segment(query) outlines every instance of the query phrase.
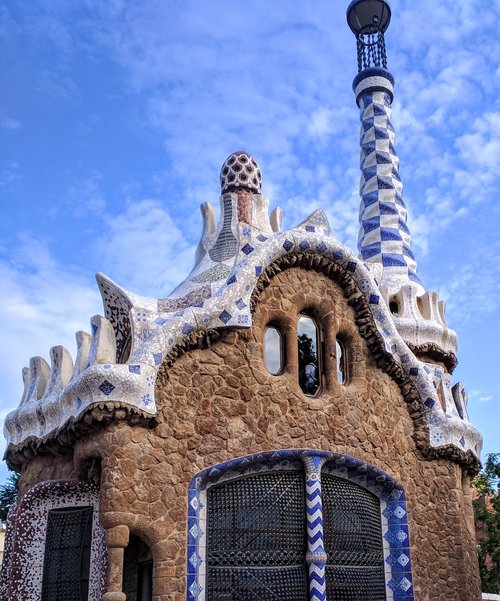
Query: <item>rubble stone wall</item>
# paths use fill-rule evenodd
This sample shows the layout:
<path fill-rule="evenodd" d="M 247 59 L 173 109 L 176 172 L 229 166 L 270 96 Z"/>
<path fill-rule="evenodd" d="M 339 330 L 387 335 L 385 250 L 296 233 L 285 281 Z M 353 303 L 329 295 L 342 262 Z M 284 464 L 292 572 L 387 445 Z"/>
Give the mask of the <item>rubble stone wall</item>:
<path fill-rule="evenodd" d="M 442 458 L 427 462 L 419 453 L 414 440 L 414 424 L 397 383 L 376 366 L 354 322 L 354 314 L 339 286 L 325 275 L 294 267 L 278 274 L 260 294 L 251 330 L 229 330 L 209 349 L 194 349 L 181 356 L 169 369 L 163 368 L 157 381 L 158 425 L 151 429 L 121 422 L 96 431 L 75 446 L 79 460 L 98 454 L 102 457 L 101 496 L 101 524 L 106 528 L 124 523 L 150 547 L 154 562 L 154 601 L 180 601 L 186 598 L 186 558 L 187 490 L 191 478 L 206 467 L 240 456 L 273 449 L 306 448 L 349 454 L 387 472 L 405 488 L 408 506 L 414 582 L 414 598 L 419 601 L 479 601 L 480 591 L 474 542 L 470 530 L 471 504 L 460 467 Z M 323 388 L 316 397 L 305 397 L 298 384 L 298 359 L 295 326 L 299 313 L 311 314 L 322 327 L 325 341 Z M 268 374 L 263 361 L 263 334 L 268 322 L 281 326 L 285 334 L 286 366 L 281 376 Z M 345 387 L 336 382 L 335 337 L 341 334 L 350 355 L 349 381 Z M 23 486 L 45 476 L 48 467 L 29 467 Z"/>

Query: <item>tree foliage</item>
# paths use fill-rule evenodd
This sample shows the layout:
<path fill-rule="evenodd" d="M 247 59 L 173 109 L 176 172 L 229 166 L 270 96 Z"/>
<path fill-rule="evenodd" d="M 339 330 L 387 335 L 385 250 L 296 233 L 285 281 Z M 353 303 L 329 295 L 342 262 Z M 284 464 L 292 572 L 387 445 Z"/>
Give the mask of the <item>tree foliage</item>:
<path fill-rule="evenodd" d="M 18 492 L 20 475 L 15 472 L 10 475 L 5 484 L 0 485 L 0 520 L 5 521 L 10 508 L 16 501 Z"/>
<path fill-rule="evenodd" d="M 483 592 L 490 593 L 500 593 L 500 453 L 488 455 L 486 462 L 481 472 L 472 482 L 478 497 L 473 501 L 476 526 L 479 533 L 478 548 L 479 563 L 482 587 Z"/>

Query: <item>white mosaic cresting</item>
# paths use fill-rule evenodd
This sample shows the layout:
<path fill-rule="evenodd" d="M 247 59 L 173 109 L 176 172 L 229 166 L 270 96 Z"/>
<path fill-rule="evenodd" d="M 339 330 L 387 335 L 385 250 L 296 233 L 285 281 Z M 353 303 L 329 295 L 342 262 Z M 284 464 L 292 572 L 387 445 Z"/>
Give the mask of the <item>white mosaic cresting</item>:
<path fill-rule="evenodd" d="M 222 216 L 218 228 L 212 234 L 205 227 L 196 266 L 186 279 L 165 299 L 147 298 L 128 292 L 101 274 L 96 277 L 102 294 L 106 314 L 112 321 L 101 316 L 91 318 L 91 335 L 77 334 L 78 352 L 74 367 L 68 352 L 62 347 L 53 347 L 51 368 L 41 357 L 32 358 L 29 369 L 24 370 L 25 390 L 19 408 L 7 415 L 4 431 L 10 450 L 20 447 L 31 439 L 44 439 L 78 419 L 94 405 L 103 404 L 108 408 L 125 407 L 146 417 L 156 415 L 155 383 L 159 368 L 166 355 L 187 336 L 200 331 L 233 327 L 247 328 L 252 325 L 250 300 L 261 273 L 271 264 L 285 255 L 314 252 L 337 264 L 351 275 L 366 300 L 386 350 L 411 378 L 420 394 L 421 403 L 429 424 L 431 447 L 451 446 L 480 458 L 482 438 L 463 413 L 448 413 L 444 420 L 433 369 L 417 359 L 406 343 L 436 342 L 445 350 L 454 348 L 455 335 L 441 323 L 436 327 L 435 313 L 442 310 L 432 293 L 422 297 L 429 308 L 429 319 L 421 311 L 417 320 L 412 314 L 419 301 L 403 290 L 401 294 L 403 312 L 400 316 L 392 315 L 388 306 L 389 298 L 387 290 L 380 287 L 381 265 L 365 263 L 333 236 L 326 215 L 318 209 L 296 227 L 284 232 L 279 231 L 279 211 L 263 226 L 262 213 L 267 211 L 268 201 L 262 197 L 252 198 L 259 206 L 253 214 L 259 214 L 259 227 L 237 221 L 237 194 L 225 194 L 221 198 Z M 214 261 L 207 250 L 214 248 L 223 229 L 224 208 L 231 213 L 229 236 L 237 241 L 233 257 Z M 404 335 L 404 324 L 413 320 L 410 334 Z M 206 268 L 215 270 L 204 280 L 199 278 Z"/>

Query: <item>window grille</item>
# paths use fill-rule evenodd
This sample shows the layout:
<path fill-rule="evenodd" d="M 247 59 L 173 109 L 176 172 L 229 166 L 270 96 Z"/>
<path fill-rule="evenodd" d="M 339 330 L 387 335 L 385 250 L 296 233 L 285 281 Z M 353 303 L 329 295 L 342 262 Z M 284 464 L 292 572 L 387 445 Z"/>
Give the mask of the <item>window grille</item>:
<path fill-rule="evenodd" d="M 324 543 L 328 559 L 326 568 L 327 598 L 337 601 L 385 601 L 385 584 L 380 507 L 380 500 L 367 490 L 354 483 L 323 472 L 321 478 L 323 509 Z"/>
<path fill-rule="evenodd" d="M 207 490 L 207 601 L 259 601 L 263 600 L 304 601 L 309 600 L 309 591 L 306 558 L 307 549 L 305 475 L 297 471 L 276 471 L 245 476 L 213 486 Z M 321 485 L 324 548 L 327 556 L 326 575 L 327 598 L 333 601 L 386 601 L 380 502 L 375 495 L 353 482 L 322 472 Z"/>
<path fill-rule="evenodd" d="M 275 472 L 255 475 L 234 480 L 209 488 L 207 496 L 207 592 L 209 601 L 259 601 L 263 600 L 304 601 L 307 597 L 308 585 L 305 558 L 307 549 L 304 486 L 304 474 L 299 472 Z"/>
<path fill-rule="evenodd" d="M 49 511 L 44 560 L 42 591 L 42 601 L 88 601 L 89 574 L 93 509 L 92 507 L 73 507 Z"/>

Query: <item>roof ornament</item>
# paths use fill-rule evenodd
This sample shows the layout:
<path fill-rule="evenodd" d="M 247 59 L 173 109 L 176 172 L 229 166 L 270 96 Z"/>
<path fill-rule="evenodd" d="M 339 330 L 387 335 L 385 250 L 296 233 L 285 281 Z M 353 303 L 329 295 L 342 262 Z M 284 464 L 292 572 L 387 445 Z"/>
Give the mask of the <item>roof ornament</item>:
<path fill-rule="evenodd" d="M 347 10 L 347 19 L 349 26 L 357 38 L 357 47 L 358 73 L 371 67 L 381 67 L 387 70 L 387 59 L 384 34 L 390 22 L 391 16 L 391 10 L 389 4 L 384 0 L 354 0 L 350 4 Z"/>

